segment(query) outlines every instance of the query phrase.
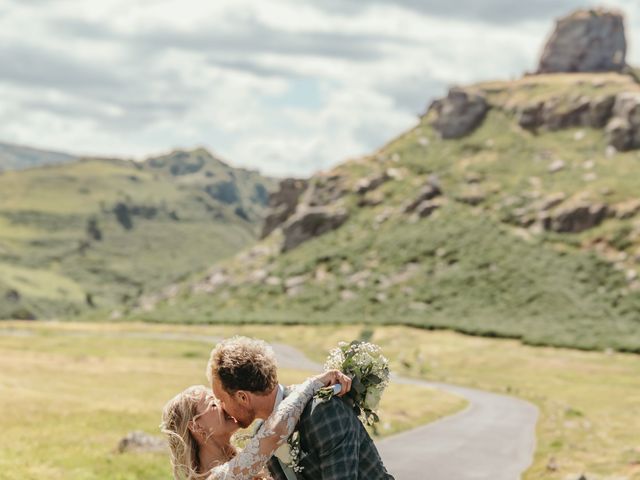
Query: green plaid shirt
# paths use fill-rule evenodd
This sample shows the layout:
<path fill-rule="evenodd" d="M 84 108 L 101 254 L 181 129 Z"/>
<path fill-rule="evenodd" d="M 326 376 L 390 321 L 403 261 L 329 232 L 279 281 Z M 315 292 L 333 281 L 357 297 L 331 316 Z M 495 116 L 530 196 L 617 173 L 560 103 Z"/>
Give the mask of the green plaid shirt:
<path fill-rule="evenodd" d="M 351 407 L 339 398 L 333 398 L 328 402 L 319 404 L 311 414 L 311 401 L 305 409 L 298 424 L 301 448 L 306 454 L 298 464 L 304 469 L 296 475 L 299 480 L 395 480 L 387 471 L 372 440 Z M 287 480 L 278 464 L 277 459 L 272 458 L 267 465 L 275 480 Z"/>

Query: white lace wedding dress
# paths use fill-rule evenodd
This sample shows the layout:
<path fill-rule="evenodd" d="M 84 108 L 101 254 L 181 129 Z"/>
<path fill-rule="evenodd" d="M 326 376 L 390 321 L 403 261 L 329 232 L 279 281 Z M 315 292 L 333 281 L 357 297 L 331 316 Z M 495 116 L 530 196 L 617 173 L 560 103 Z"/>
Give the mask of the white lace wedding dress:
<path fill-rule="evenodd" d="M 294 387 L 290 394 L 284 399 L 280 403 L 274 411 L 266 420 L 255 436 L 251 438 L 243 450 L 228 462 L 212 469 L 206 480 L 251 480 L 259 474 L 269 459 L 293 432 L 306 405 L 317 391 L 323 387 L 323 383 L 317 380 L 310 379 Z"/>

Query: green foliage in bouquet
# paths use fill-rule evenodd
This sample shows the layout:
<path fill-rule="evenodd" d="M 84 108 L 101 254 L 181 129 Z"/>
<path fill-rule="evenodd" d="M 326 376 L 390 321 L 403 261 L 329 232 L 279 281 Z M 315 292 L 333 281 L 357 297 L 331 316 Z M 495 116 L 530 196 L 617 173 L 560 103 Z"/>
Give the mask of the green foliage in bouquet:
<path fill-rule="evenodd" d="M 338 369 L 352 378 L 352 388 L 343 398 L 350 402 L 364 425 L 372 426 L 379 421 L 377 410 L 383 392 L 388 385 L 390 373 L 388 360 L 382 353 L 380 347 L 368 342 L 355 340 L 350 343 L 340 342 L 336 348 L 332 349 L 325 363 L 325 369 Z M 330 386 L 315 394 L 318 401 L 327 401 L 334 395 L 334 391 Z"/>

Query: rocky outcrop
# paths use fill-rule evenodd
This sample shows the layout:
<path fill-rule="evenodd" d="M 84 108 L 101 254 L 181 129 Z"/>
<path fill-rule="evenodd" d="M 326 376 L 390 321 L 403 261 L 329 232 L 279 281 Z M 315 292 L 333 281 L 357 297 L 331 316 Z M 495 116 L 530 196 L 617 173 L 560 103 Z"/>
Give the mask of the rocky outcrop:
<path fill-rule="evenodd" d="M 516 117 L 519 125 L 523 128 L 530 130 L 535 130 L 543 127 L 549 130 L 557 130 L 574 127 L 584 127 L 601 128 L 605 126 L 611 117 L 615 101 L 615 95 L 603 95 L 595 98 L 591 98 L 583 96 L 555 97 L 548 100 L 520 107 L 516 111 Z"/>
<path fill-rule="evenodd" d="M 419 206 L 443 194 L 437 179 L 429 179 L 426 185 L 423 186 L 416 197 L 407 204 L 403 208 L 404 213 L 411 213 L 417 210 Z"/>
<path fill-rule="evenodd" d="M 118 442 L 117 450 L 119 453 L 130 452 L 142 453 L 153 452 L 163 453 L 168 451 L 168 445 L 165 439 L 150 435 L 144 432 L 138 431 L 133 431 L 123 438 Z"/>
<path fill-rule="evenodd" d="M 279 185 L 279 189 L 270 195 L 268 203 L 270 211 L 264 222 L 261 238 L 264 238 L 281 225 L 295 212 L 301 195 L 308 188 L 308 181 L 300 179 L 288 178 L 281 181 Z"/>
<path fill-rule="evenodd" d="M 288 251 L 298 246 L 308 240 L 338 228 L 348 219 L 348 212 L 345 210 L 335 210 L 325 207 L 306 207 L 298 210 L 283 226 L 284 241 L 282 247 L 282 252 Z"/>
<path fill-rule="evenodd" d="M 600 9 L 579 10 L 557 21 L 555 29 L 548 41 L 541 57 L 538 69 L 538 73 L 621 71 L 625 66 L 626 44 L 623 15 L 617 12 Z"/>
<path fill-rule="evenodd" d="M 477 93 L 468 92 L 459 88 L 452 88 L 449 92 L 446 98 L 434 101 L 430 107 L 429 111 L 434 111 L 436 116 L 435 120 L 432 123 L 434 129 L 445 139 L 451 139 L 463 137 L 471 132 L 481 124 L 489 108 L 489 106 L 484 96 Z"/>
<path fill-rule="evenodd" d="M 332 204 L 345 195 L 350 192 L 346 184 L 346 178 L 338 174 L 332 173 L 330 174 L 319 174 L 315 176 L 310 180 L 309 185 L 301 199 L 300 204 L 305 206 L 312 207 L 326 206 Z"/>
<path fill-rule="evenodd" d="M 573 205 L 562 206 L 542 218 L 542 224 L 545 229 L 561 233 L 578 233 L 596 226 L 600 224 L 608 215 L 609 211 L 607 205 L 600 203 L 579 202 Z"/>
<path fill-rule="evenodd" d="M 640 93 L 636 92 L 624 92 L 617 95 L 615 101 L 613 108 L 613 116 L 606 128 L 606 132 L 609 144 L 618 150 L 623 151 L 640 148 Z"/>
<path fill-rule="evenodd" d="M 616 218 L 621 219 L 627 219 L 632 218 L 636 216 L 640 213 L 640 199 L 631 199 L 622 202 L 618 204 L 612 209 L 614 214 Z"/>
<path fill-rule="evenodd" d="M 386 182 L 392 178 L 387 171 L 374 175 L 369 177 L 360 179 L 356 184 L 355 189 L 357 194 L 363 195 L 376 189 Z"/>
<path fill-rule="evenodd" d="M 423 218 L 430 216 L 433 212 L 442 207 L 444 203 L 442 199 L 436 198 L 437 199 L 423 201 L 415 208 L 415 212 L 418 217 Z"/>

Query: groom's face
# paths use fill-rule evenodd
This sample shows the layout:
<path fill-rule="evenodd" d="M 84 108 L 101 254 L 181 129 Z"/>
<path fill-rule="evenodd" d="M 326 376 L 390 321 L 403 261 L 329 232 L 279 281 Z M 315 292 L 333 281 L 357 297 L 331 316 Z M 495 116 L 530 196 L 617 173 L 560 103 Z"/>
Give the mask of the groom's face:
<path fill-rule="evenodd" d="M 219 380 L 215 379 L 212 383 L 212 389 L 215 396 L 219 401 L 224 411 L 235 419 L 238 425 L 242 428 L 246 428 L 250 426 L 256 417 L 255 411 L 252 400 L 253 396 L 244 391 L 239 391 L 232 393 L 227 392 L 223 387 Z"/>

